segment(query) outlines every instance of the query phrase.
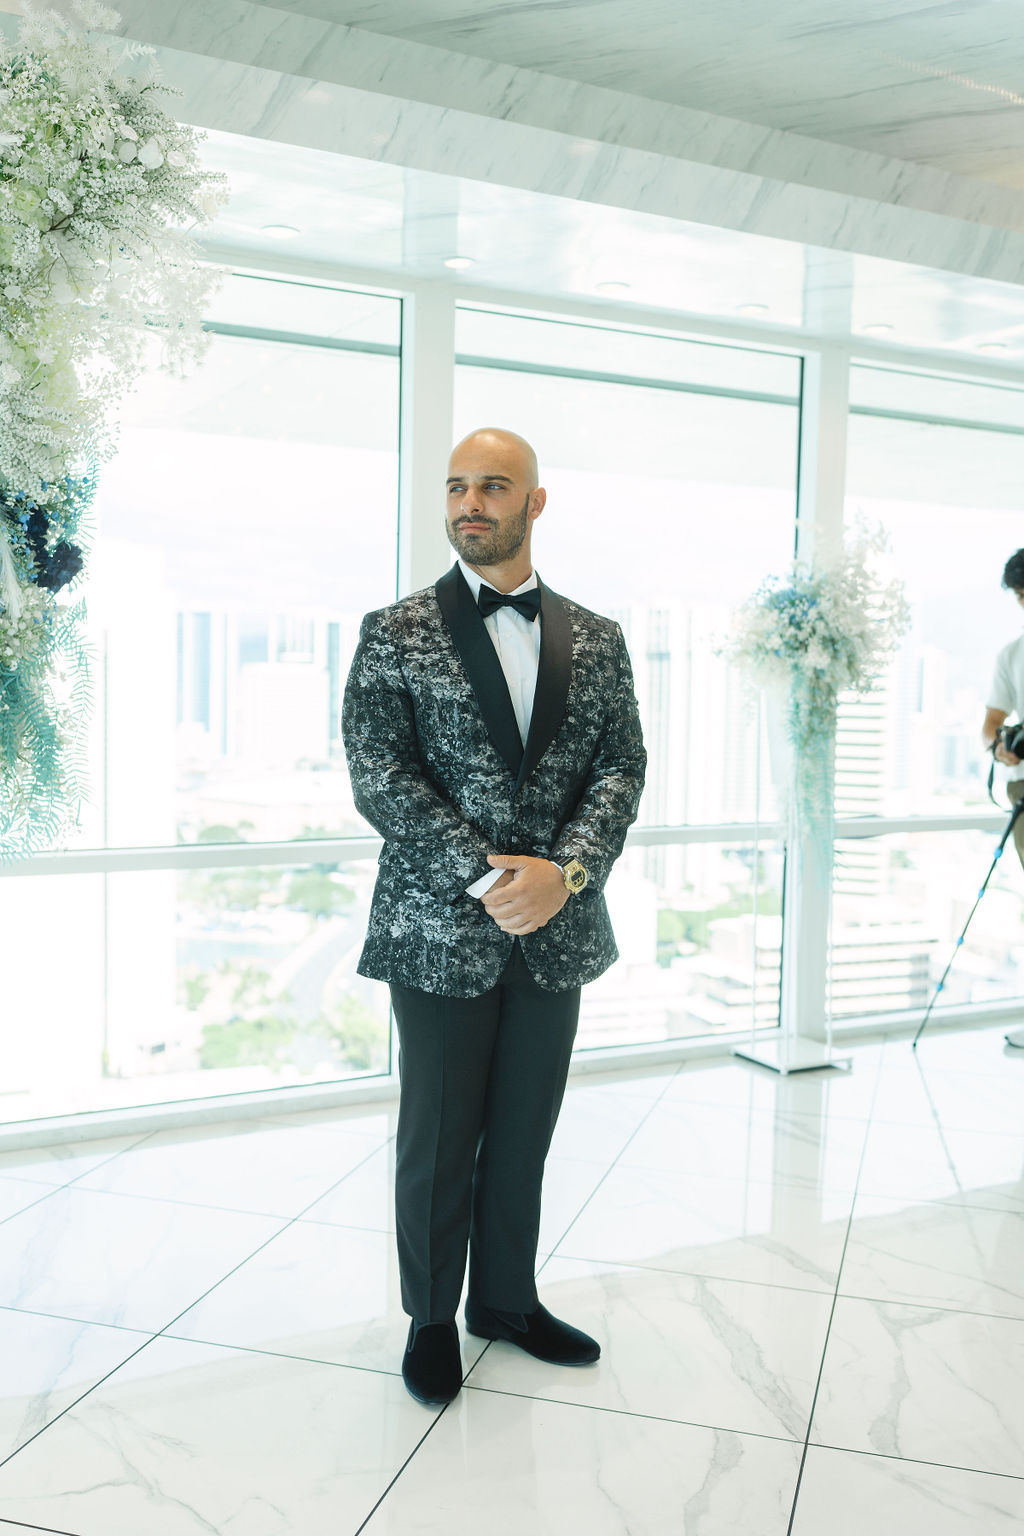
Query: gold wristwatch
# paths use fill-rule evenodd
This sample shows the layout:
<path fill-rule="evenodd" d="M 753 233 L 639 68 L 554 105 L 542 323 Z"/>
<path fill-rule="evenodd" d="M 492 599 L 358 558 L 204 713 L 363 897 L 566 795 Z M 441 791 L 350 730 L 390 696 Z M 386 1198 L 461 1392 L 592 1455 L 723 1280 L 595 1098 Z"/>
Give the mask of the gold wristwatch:
<path fill-rule="evenodd" d="M 589 877 L 587 870 L 579 859 L 574 858 L 561 867 L 564 885 L 571 894 L 577 894 L 583 890 L 588 883 Z"/>

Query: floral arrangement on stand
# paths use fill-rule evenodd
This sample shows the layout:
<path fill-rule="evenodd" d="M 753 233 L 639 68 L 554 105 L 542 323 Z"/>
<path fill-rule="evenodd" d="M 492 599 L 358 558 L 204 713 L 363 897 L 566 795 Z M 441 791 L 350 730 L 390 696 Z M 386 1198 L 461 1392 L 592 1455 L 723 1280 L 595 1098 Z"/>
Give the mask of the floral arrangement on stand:
<path fill-rule="evenodd" d="M 0 856 L 34 851 L 59 839 L 76 820 L 84 786 L 82 741 L 89 696 L 88 656 L 83 637 L 84 607 L 61 597 L 84 569 L 85 515 L 95 490 L 98 464 L 112 451 L 116 407 L 142 367 L 149 337 L 160 337 L 165 366 L 183 367 L 202 351 L 201 315 L 215 274 L 201 267 L 189 230 L 212 219 L 223 197 L 223 178 L 203 171 L 197 153 L 202 136 L 166 113 L 151 50 L 107 36 L 120 21 L 116 13 L 86 0 L 75 0 L 70 18 L 26 4 L 15 45 L 0 42 Z"/>
<path fill-rule="evenodd" d="M 884 531 L 859 525 L 851 533 L 836 559 L 815 569 L 799 562 L 783 577 L 769 577 L 739 609 L 721 653 L 741 668 L 781 711 L 789 753 L 789 782 L 779 785 L 787 844 L 795 848 L 803 834 L 809 834 L 823 869 L 830 866 L 833 835 L 833 750 L 841 692 L 867 692 L 891 659 L 911 622 L 902 582 L 885 578 L 878 567 L 889 546 Z"/>

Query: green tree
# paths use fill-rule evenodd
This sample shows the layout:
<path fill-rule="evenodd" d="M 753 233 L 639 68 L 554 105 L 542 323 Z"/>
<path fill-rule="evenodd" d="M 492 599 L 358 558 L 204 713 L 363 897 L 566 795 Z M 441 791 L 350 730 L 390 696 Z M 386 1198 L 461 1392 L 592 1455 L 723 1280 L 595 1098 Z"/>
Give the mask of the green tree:
<path fill-rule="evenodd" d="M 286 905 L 306 912 L 318 919 L 329 917 L 355 901 L 354 893 L 346 886 L 337 881 L 331 871 L 324 872 L 324 865 L 293 872 L 285 898 Z"/>
<path fill-rule="evenodd" d="M 239 843 L 247 840 L 247 834 L 254 830 L 254 823 L 246 819 L 234 825 L 214 823 L 202 825 L 196 835 L 196 841 L 203 844 L 218 843 Z"/>
<path fill-rule="evenodd" d="M 250 962 L 235 964 L 225 961 L 217 967 L 216 975 L 221 984 L 229 988 L 229 1003 L 234 1012 L 225 1020 L 204 1025 L 200 1047 L 200 1065 L 204 1068 L 263 1065 L 278 1067 L 288 1062 L 298 1029 L 290 996 L 274 990 L 271 974 L 264 966 Z"/>
<path fill-rule="evenodd" d="M 298 836 L 304 840 L 322 840 L 339 838 L 345 835 L 344 831 L 339 829 L 325 826 L 312 826 L 306 825 Z M 337 869 L 337 862 L 331 863 L 317 863 L 309 866 L 318 873 L 328 875 L 334 874 Z"/>
<path fill-rule="evenodd" d="M 278 1068 L 287 1062 L 289 1049 L 295 1037 L 294 1021 L 282 1015 L 265 1015 L 253 1018 L 238 1017 L 223 1023 L 209 1024 L 203 1027 L 200 1049 L 200 1066 L 205 1069 L 264 1065 Z"/>
<path fill-rule="evenodd" d="M 251 962 L 233 963 L 229 961 L 222 961 L 217 969 L 219 976 L 226 981 L 235 980 L 230 1000 L 243 1013 L 252 1013 L 280 1005 L 288 1006 L 290 1002 L 286 995 L 274 994 L 271 973 L 264 967 Z"/>
<path fill-rule="evenodd" d="M 709 948 L 711 925 L 717 921 L 749 914 L 753 909 L 752 896 L 744 893 L 712 907 L 693 909 L 661 908 L 658 914 L 657 941 L 657 959 L 659 964 L 667 966 L 685 944 L 694 944 L 699 951 Z M 762 917 L 781 914 L 781 897 L 777 891 L 763 889 L 759 894 L 759 913 Z"/>
<path fill-rule="evenodd" d="M 287 871 L 268 866 L 193 871 L 182 878 L 181 895 L 186 902 L 202 910 L 221 915 L 228 911 L 251 911 L 281 891 Z"/>
<path fill-rule="evenodd" d="M 388 1039 L 388 1021 L 373 1012 L 355 996 L 344 995 L 317 1022 L 315 1029 L 323 1034 L 338 1050 L 344 1062 L 358 1071 L 383 1070 L 387 1063 Z"/>
<path fill-rule="evenodd" d="M 211 987 L 211 973 L 194 965 L 182 967 L 178 976 L 178 1000 L 193 1012 L 199 1008 L 208 995 Z"/>

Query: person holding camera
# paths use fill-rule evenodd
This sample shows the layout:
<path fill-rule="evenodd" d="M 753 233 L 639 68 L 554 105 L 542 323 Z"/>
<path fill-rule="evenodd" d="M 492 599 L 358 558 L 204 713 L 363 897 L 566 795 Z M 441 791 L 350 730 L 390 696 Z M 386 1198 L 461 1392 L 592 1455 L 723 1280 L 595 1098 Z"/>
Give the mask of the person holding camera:
<path fill-rule="evenodd" d="M 1015 807 L 1024 796 L 1024 723 L 1005 724 L 1012 714 L 1018 722 L 1024 721 L 1024 632 L 998 653 L 982 731 L 982 739 L 986 749 L 992 752 L 994 763 L 1000 763 L 1006 771 L 1003 777 L 1008 798 Z M 1024 608 L 1024 549 L 1018 549 L 1005 564 L 1001 586 L 1013 592 L 1018 602 Z M 1014 822 L 1014 843 L 1024 866 L 1024 812 Z M 1024 1049 L 1024 1029 L 1009 1032 L 1005 1037 L 1008 1045 Z"/>

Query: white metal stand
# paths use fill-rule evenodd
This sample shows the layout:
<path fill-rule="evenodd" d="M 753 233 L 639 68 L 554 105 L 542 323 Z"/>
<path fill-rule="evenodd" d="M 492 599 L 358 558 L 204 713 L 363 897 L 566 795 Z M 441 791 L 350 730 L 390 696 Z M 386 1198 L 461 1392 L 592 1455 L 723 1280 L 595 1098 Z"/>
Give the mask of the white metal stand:
<path fill-rule="evenodd" d="M 852 1058 L 834 1056 L 829 1047 L 821 1042 L 801 1037 L 784 1038 L 770 1043 L 759 1044 L 753 1051 L 748 1047 L 737 1047 L 732 1051 L 734 1055 L 771 1069 L 782 1075 L 827 1068 L 847 1071 L 852 1068 Z"/>
<path fill-rule="evenodd" d="M 815 848 L 799 831 L 788 837 L 784 891 L 783 953 L 779 1033 L 766 1045 L 755 1039 L 733 1053 L 782 1074 L 823 1069 L 850 1070 L 851 1058 L 833 1056 L 828 951 L 831 907 L 833 848 Z M 809 565 L 838 549 L 842 540 L 849 402 L 849 357 L 840 345 L 831 343 L 806 360 L 803 379 L 796 554 Z M 787 744 L 779 710 L 774 721 L 769 707 L 768 720 L 773 774 L 776 784 L 792 783 L 791 764 L 786 766 Z"/>
<path fill-rule="evenodd" d="M 834 1056 L 832 1037 L 832 1008 L 829 954 L 833 857 L 831 836 L 826 849 L 816 848 L 798 825 L 787 842 L 783 905 L 782 978 L 779 1031 L 769 1040 L 759 1039 L 756 1026 L 757 940 L 757 891 L 759 874 L 760 793 L 762 689 L 758 697 L 757 725 L 754 872 L 755 885 L 751 1032 L 748 1043 L 733 1049 L 733 1055 L 784 1075 L 822 1069 L 851 1070 L 852 1058 Z M 792 755 L 785 736 L 780 709 L 769 701 L 768 720 L 773 776 L 777 785 L 792 776 Z M 817 1033 L 823 1003 L 825 1016 L 823 1038 Z"/>
<path fill-rule="evenodd" d="M 750 1041 L 733 1049 L 734 1055 L 782 1074 L 824 1069 L 851 1070 L 853 1058 L 835 1056 L 833 1050 L 830 988 L 825 971 L 828 953 L 830 904 L 827 893 L 820 891 L 822 869 L 803 838 L 787 849 L 784 895 L 782 981 L 779 1030 L 768 1040 L 758 1037 L 752 1026 Z M 816 1019 L 802 1016 L 810 1013 L 816 998 L 825 1002 L 823 1039 L 813 1032 Z M 757 868 L 757 846 L 755 842 L 755 872 Z M 831 856 L 827 862 L 831 874 Z"/>
<path fill-rule="evenodd" d="M 733 1054 L 784 1075 L 827 1068 L 850 1071 L 853 1058 L 833 1055 L 831 985 L 827 971 L 830 922 L 832 856 L 823 861 L 803 836 L 787 847 L 785 876 L 781 998 L 779 1032 L 770 1040 L 757 1039 L 752 1028 L 750 1042 L 734 1049 Z M 817 1036 L 814 1003 L 819 1020 L 824 1001 L 824 1037 Z M 822 890 L 822 879 L 828 880 L 828 890 Z"/>

